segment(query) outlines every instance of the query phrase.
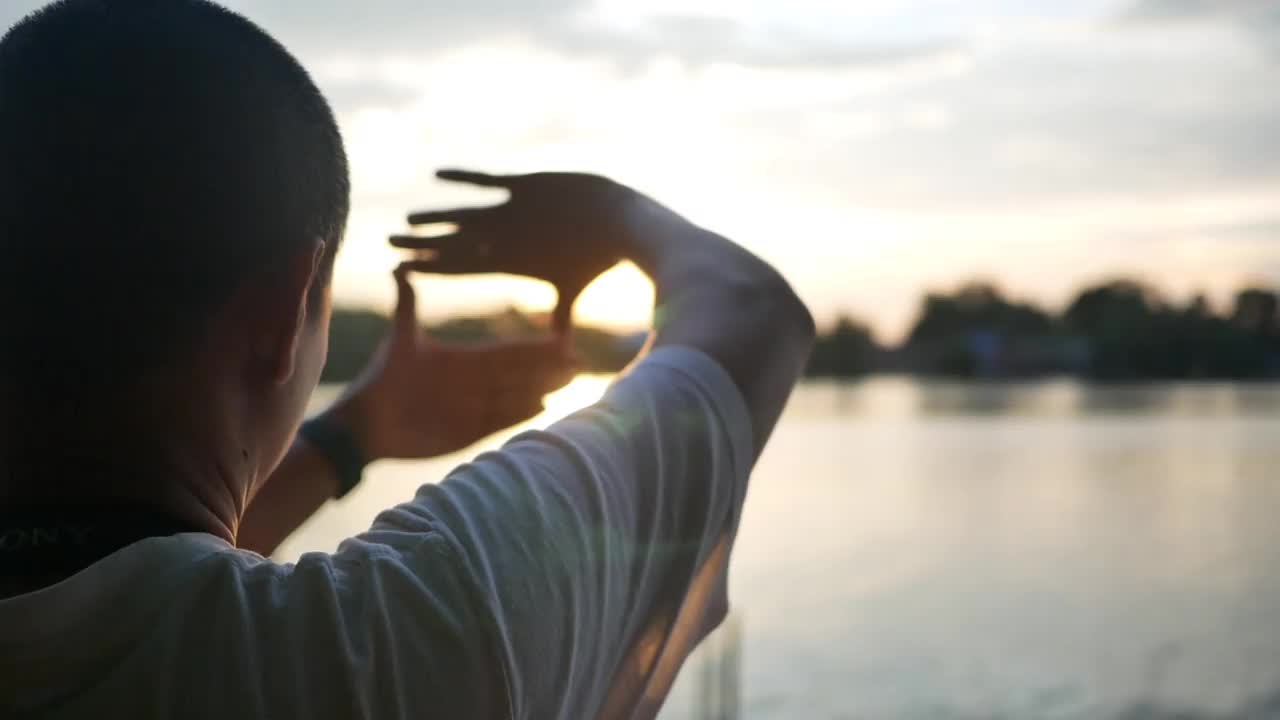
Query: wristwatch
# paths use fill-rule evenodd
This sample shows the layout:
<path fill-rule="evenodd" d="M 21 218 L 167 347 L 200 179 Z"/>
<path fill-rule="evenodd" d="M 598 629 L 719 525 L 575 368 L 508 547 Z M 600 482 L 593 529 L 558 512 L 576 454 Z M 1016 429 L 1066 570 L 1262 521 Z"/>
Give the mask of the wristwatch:
<path fill-rule="evenodd" d="M 314 447 L 330 462 L 338 478 L 339 488 L 336 498 L 342 498 L 358 485 L 362 478 L 364 468 L 368 463 L 353 434 L 345 425 L 330 415 L 321 414 L 302 423 L 297 433 Z"/>

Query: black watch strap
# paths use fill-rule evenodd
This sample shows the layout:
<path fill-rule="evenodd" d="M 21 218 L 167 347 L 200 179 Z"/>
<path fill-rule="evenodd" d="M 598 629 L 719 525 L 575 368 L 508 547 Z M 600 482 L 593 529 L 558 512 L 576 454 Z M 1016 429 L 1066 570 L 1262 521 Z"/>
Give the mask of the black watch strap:
<path fill-rule="evenodd" d="M 323 454 L 333 467 L 339 480 L 339 490 L 335 497 L 342 498 L 361 482 L 363 471 L 367 462 L 354 436 L 347 427 L 333 418 L 322 414 L 304 422 L 299 429 L 299 435 Z"/>

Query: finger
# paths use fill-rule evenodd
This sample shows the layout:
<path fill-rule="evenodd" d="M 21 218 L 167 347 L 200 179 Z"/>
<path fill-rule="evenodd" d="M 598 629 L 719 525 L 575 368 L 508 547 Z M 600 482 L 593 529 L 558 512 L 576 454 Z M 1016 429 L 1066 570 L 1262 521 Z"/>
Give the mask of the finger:
<path fill-rule="evenodd" d="M 552 314 L 552 330 L 566 348 L 572 331 L 572 317 L 573 307 L 582 290 L 581 288 L 559 288 L 557 302 Z"/>
<path fill-rule="evenodd" d="M 436 172 L 437 178 L 450 181 L 467 183 L 480 186 L 510 188 L 517 176 L 496 175 L 453 168 L 448 169 L 441 169 Z"/>
<path fill-rule="evenodd" d="M 435 236 L 422 236 L 407 234 L 390 235 L 389 242 L 392 246 L 403 249 L 418 250 L 443 250 L 458 245 L 457 233 Z"/>
<path fill-rule="evenodd" d="M 441 235 L 425 236 L 409 234 L 399 234 L 390 236 L 389 241 L 392 246 L 403 249 L 433 251 L 441 255 L 457 258 L 468 256 L 482 259 L 490 257 L 494 251 L 494 244 L 489 233 L 461 230 Z"/>
<path fill-rule="evenodd" d="M 474 220 L 489 214 L 499 206 L 468 208 L 458 208 L 442 210 L 414 212 L 408 215 L 407 220 L 410 225 L 418 225 L 438 223 L 461 223 Z"/>
<path fill-rule="evenodd" d="M 408 279 L 407 270 L 400 266 L 395 269 L 393 274 L 397 288 L 397 302 L 394 313 L 394 320 L 398 333 L 413 333 L 417 331 L 416 292 Z"/>
<path fill-rule="evenodd" d="M 401 263 L 399 267 L 408 272 L 451 275 L 456 274 L 478 274 L 488 272 L 493 272 L 492 268 L 480 258 L 473 256 L 455 256 L 448 254 L 437 258 L 408 260 Z"/>

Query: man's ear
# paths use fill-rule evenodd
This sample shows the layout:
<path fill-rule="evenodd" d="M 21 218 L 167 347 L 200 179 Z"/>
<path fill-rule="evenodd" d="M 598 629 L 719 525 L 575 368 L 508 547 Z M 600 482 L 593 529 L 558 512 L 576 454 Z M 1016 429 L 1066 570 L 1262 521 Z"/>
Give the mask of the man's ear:
<path fill-rule="evenodd" d="M 308 324 L 308 313 L 313 309 L 310 300 L 313 287 L 319 282 L 325 255 L 326 243 L 317 237 L 311 244 L 295 253 L 267 287 L 261 288 L 266 300 L 255 346 L 256 364 L 265 371 L 270 382 L 279 385 L 287 383 L 295 372 L 297 355 Z"/>

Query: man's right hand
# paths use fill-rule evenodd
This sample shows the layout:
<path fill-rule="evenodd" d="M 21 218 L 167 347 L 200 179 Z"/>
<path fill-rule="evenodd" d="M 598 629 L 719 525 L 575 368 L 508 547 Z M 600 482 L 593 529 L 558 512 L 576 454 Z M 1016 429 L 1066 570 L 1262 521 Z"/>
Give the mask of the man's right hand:
<path fill-rule="evenodd" d="M 540 173 L 525 175 L 494 175 L 462 170 L 441 170 L 436 174 L 440 179 L 506 189 L 510 199 L 497 206 L 417 212 L 408 216 L 412 226 L 455 225 L 455 232 L 435 236 L 397 235 L 390 242 L 399 248 L 430 251 L 432 256 L 406 262 L 403 267 L 416 271 L 449 274 L 503 273 L 526 276 L 547 281 L 557 289 L 558 299 L 553 316 L 553 329 L 561 334 L 569 330 L 573 303 L 588 284 L 627 256 L 625 216 L 643 199 L 637 192 L 600 176 L 575 173 Z"/>

